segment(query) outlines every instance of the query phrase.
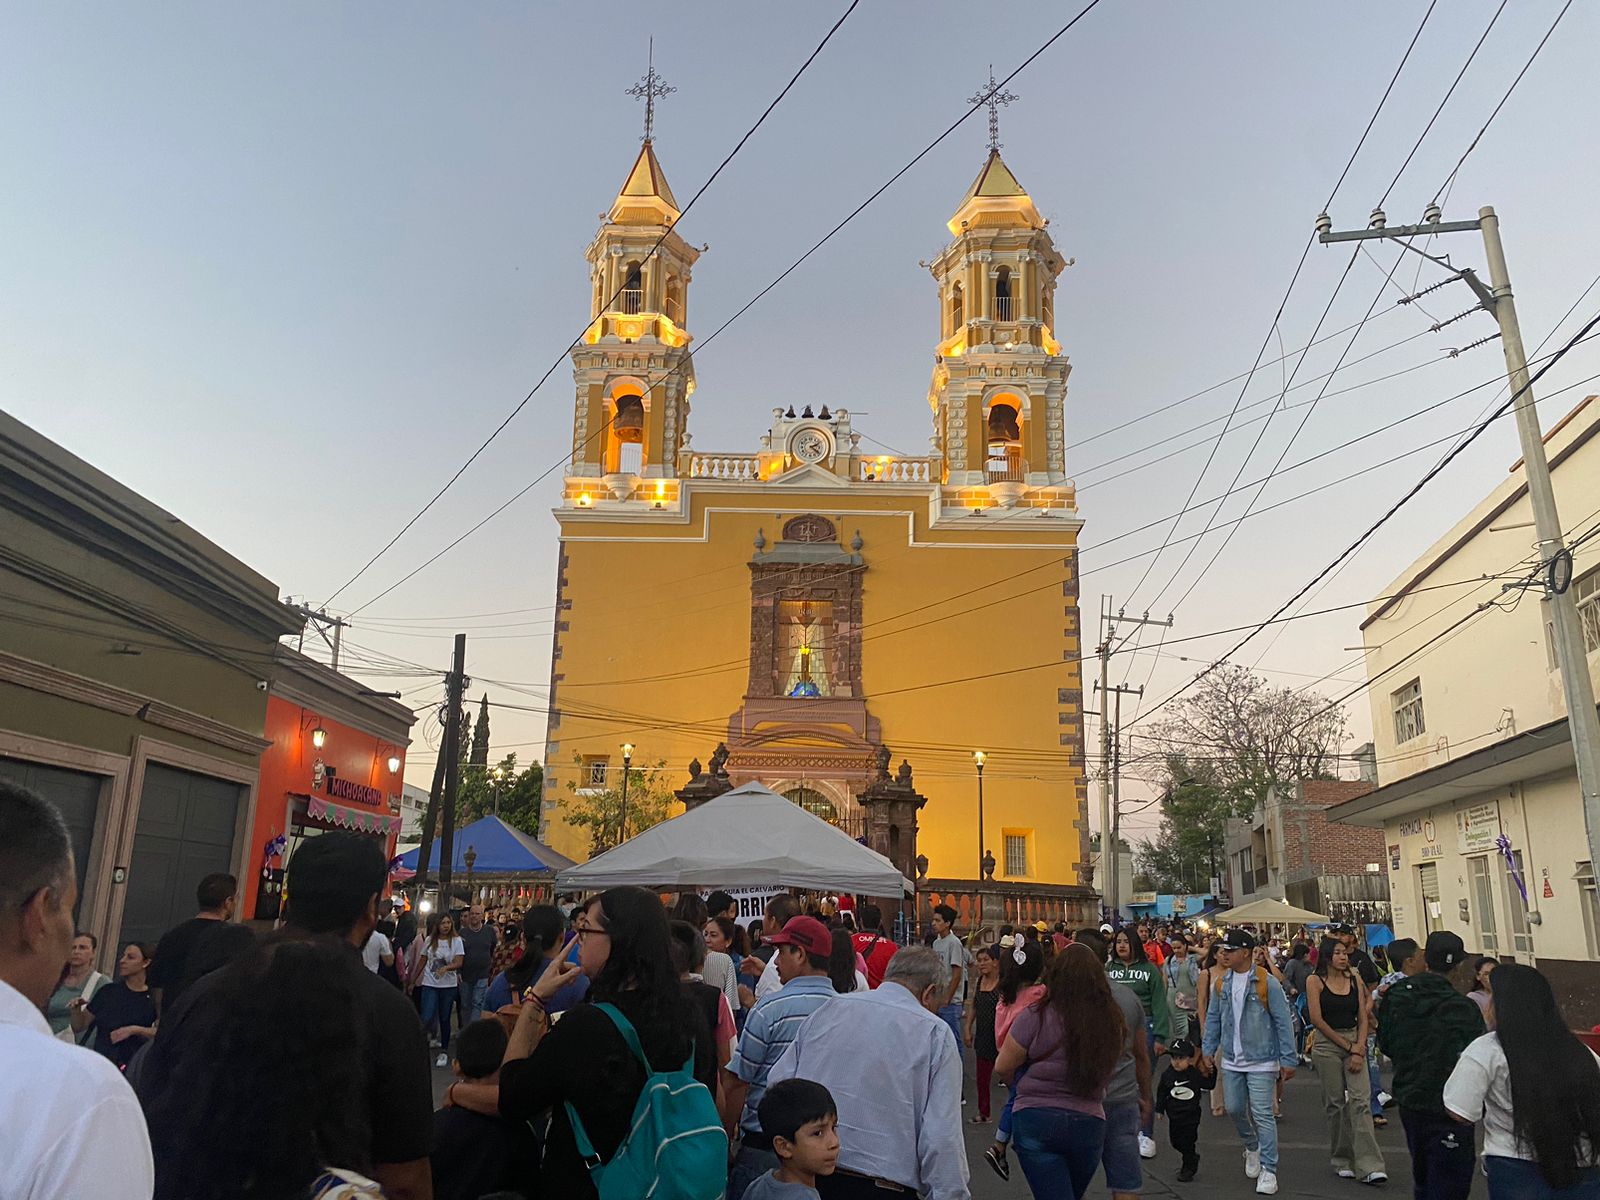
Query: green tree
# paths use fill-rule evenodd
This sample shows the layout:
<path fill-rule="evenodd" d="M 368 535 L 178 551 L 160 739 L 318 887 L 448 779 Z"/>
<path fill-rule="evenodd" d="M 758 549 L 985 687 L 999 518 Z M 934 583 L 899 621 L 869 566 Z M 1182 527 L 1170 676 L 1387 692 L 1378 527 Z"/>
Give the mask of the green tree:
<path fill-rule="evenodd" d="M 580 788 L 575 780 L 566 784 L 570 796 L 561 802 L 567 823 L 590 830 L 592 854 L 598 854 L 617 845 L 622 815 L 622 773 L 614 763 L 607 773 L 607 785 L 604 789 Z M 650 767 L 633 766 L 628 772 L 627 809 L 627 831 L 630 838 L 666 819 L 676 798 L 663 760 Z M 574 754 L 574 761 L 581 765 L 581 755 Z"/>
<path fill-rule="evenodd" d="M 543 787 L 543 765 L 536 761 L 524 768 L 519 768 L 516 754 L 512 751 L 492 767 L 469 764 L 463 771 L 458 810 L 458 824 L 465 824 L 495 812 L 496 792 L 499 800 L 499 814 L 506 823 L 532 836 L 537 836 Z"/>
<path fill-rule="evenodd" d="M 1160 800 L 1161 820 L 1155 838 L 1142 841 L 1135 849 L 1135 867 L 1140 874 L 1149 877 L 1157 891 L 1170 893 L 1205 892 L 1212 874 L 1220 870 L 1223 859 L 1226 820 L 1239 815 L 1234 792 L 1193 777 L 1185 761 L 1176 758 L 1168 765 L 1173 780 Z"/>
<path fill-rule="evenodd" d="M 489 762 L 490 740 L 489 701 L 486 692 L 482 698 L 481 704 L 476 724 L 472 727 L 468 760 L 470 764 L 487 769 Z"/>

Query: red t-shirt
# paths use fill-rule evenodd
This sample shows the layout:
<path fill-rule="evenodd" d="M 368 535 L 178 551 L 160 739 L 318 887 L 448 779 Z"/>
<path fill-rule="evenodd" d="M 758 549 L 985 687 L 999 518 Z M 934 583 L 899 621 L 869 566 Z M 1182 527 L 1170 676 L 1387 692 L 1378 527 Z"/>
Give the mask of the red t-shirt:
<path fill-rule="evenodd" d="M 1163 965 L 1167 957 L 1166 953 L 1161 943 L 1155 939 L 1144 944 L 1147 957 L 1151 963 L 1157 966 Z"/>
<path fill-rule="evenodd" d="M 875 989 L 881 985 L 884 973 L 890 960 L 898 948 L 892 939 L 880 934 L 867 932 L 856 932 L 852 937 L 854 947 L 866 962 L 866 971 L 869 987 Z"/>

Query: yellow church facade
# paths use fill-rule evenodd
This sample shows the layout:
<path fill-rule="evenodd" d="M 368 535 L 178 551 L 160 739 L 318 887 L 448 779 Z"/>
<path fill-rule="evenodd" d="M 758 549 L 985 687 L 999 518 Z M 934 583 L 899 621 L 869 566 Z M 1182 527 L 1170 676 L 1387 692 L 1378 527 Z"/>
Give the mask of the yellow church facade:
<path fill-rule="evenodd" d="M 929 448 L 917 456 L 873 452 L 840 396 L 820 393 L 808 405 L 776 409 L 760 444 L 740 450 L 703 449 L 690 420 L 695 387 L 690 286 L 699 253 L 672 228 L 680 212 L 648 139 L 589 249 L 592 324 L 574 353 L 572 452 L 559 508 L 560 552 L 542 838 L 579 861 L 591 855 L 591 833 L 565 819 L 575 795 L 615 778 L 627 743 L 636 769 L 661 763 L 686 792 L 759 780 L 893 856 L 926 896 L 1005 895 L 1007 915 L 1079 920 L 1091 915 L 1077 558 L 1080 519 L 1066 465 L 1065 407 L 1070 366 L 1054 331 L 1054 289 L 1065 264 L 1033 202 L 994 148 L 949 222 L 951 241 L 931 267 Z M 916 798 L 915 830 L 874 821 L 870 796 L 894 782 Z"/>

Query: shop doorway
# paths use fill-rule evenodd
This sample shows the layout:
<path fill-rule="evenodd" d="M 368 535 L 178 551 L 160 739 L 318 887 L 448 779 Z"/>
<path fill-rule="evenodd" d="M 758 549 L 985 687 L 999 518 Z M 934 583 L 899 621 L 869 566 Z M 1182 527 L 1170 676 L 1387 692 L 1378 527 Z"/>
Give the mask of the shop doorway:
<path fill-rule="evenodd" d="M 1422 904 L 1424 929 L 1429 933 L 1446 928 L 1443 919 L 1437 864 L 1433 863 L 1421 864 L 1417 869 Z"/>
<path fill-rule="evenodd" d="M 0 780 L 28 789 L 50 801 L 61 813 L 69 831 L 75 860 L 79 907 L 82 902 L 97 816 L 105 777 L 24 760 L 0 757 Z M 78 908 L 74 909 L 74 921 L 78 916 Z"/>
<path fill-rule="evenodd" d="M 243 788 L 236 783 L 152 763 L 146 766 L 130 865 L 119 945 L 135 940 L 154 944 L 167 929 L 195 914 L 195 886 L 207 874 L 232 871 L 235 862 L 234 843 Z"/>

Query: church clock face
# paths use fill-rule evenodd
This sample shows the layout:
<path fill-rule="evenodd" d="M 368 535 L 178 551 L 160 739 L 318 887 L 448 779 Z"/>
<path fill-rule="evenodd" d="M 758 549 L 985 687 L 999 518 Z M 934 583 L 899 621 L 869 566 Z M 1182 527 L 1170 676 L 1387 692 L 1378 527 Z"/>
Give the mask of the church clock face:
<path fill-rule="evenodd" d="M 829 450 L 828 440 L 821 432 L 807 429 L 800 432 L 795 436 L 791 444 L 791 451 L 795 458 L 806 464 L 813 464 L 821 461 L 827 457 Z"/>

